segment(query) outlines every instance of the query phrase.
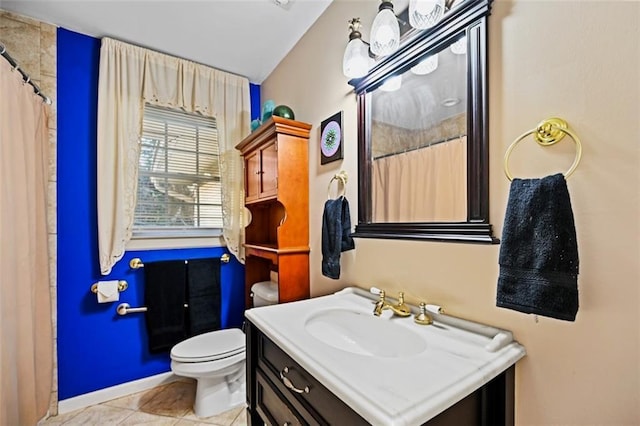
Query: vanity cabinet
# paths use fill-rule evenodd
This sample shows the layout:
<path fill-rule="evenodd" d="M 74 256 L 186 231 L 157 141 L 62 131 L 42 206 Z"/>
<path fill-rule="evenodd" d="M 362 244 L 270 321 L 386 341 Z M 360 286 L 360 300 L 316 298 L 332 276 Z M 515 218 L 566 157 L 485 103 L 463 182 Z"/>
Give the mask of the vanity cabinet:
<path fill-rule="evenodd" d="M 245 206 L 249 211 L 252 220 L 245 230 L 245 300 L 247 308 L 251 306 L 250 288 L 254 283 L 269 280 L 271 271 L 278 272 L 279 303 L 309 298 L 309 268 L 308 141 L 312 125 L 276 116 L 272 117 L 238 144 L 236 148 L 241 152 L 244 160 L 245 194 Z"/>
<path fill-rule="evenodd" d="M 247 417 L 249 425 L 367 425 L 367 421 L 336 396 L 319 381 L 296 362 L 282 349 L 266 336 L 248 320 L 246 329 L 247 337 Z M 438 415 L 423 424 L 429 425 L 514 425 L 514 365 L 498 376 Z M 374 376 L 377 371 L 370 371 Z M 378 401 L 383 405 L 386 401 Z"/>

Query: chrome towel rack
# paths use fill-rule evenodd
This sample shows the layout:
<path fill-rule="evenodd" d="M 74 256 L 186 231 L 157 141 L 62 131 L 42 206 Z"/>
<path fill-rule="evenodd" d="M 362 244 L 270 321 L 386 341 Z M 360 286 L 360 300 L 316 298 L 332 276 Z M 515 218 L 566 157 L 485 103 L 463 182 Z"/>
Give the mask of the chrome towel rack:
<path fill-rule="evenodd" d="M 136 313 L 144 313 L 148 311 L 148 309 L 146 306 L 138 307 L 133 307 L 133 308 L 127 303 L 122 303 L 117 306 L 117 313 L 122 316 L 129 314 Z M 185 302 L 184 307 L 186 308 L 189 306 Z"/>
<path fill-rule="evenodd" d="M 563 174 L 567 179 L 576 169 L 581 159 L 582 153 L 582 145 L 577 135 L 569 129 L 566 121 L 561 118 L 554 117 L 542 121 L 534 128 L 524 133 L 514 140 L 505 153 L 504 162 L 504 170 L 508 179 L 512 182 L 513 178 L 510 172 L 508 163 L 511 154 L 516 145 L 530 135 L 532 135 L 538 144 L 542 146 L 550 146 L 560 141 L 565 135 L 569 135 L 573 140 L 576 146 L 576 156 L 574 161 L 568 171 Z"/>
<path fill-rule="evenodd" d="M 125 315 L 133 313 L 140 313 L 147 312 L 147 307 L 139 307 L 133 308 L 127 303 L 122 303 L 117 306 L 117 313 L 120 315 Z"/>

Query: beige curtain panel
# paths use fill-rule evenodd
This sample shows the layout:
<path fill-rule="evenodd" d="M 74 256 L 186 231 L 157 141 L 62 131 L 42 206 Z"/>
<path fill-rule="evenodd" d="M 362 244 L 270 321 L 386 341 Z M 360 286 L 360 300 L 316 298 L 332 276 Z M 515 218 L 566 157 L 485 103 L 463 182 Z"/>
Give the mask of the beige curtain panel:
<path fill-rule="evenodd" d="M 458 222 L 467 220 L 467 171 L 466 136 L 460 138 L 403 153 L 375 159 L 372 165 L 372 201 L 374 222 Z"/>
<path fill-rule="evenodd" d="M 136 201 L 138 172 L 139 144 L 141 133 L 144 103 L 178 109 L 215 118 L 218 126 L 223 195 L 223 234 L 229 250 L 241 261 L 245 261 L 242 249 L 244 225 L 242 161 L 238 151 L 233 146 L 250 132 L 250 103 L 248 79 L 178 58 L 110 39 L 104 38 L 101 44 L 99 85 L 97 155 L 98 188 L 97 193 L 99 250 L 100 268 L 103 275 L 110 273 L 112 266 L 124 256 L 126 244 L 131 238 Z"/>
<path fill-rule="evenodd" d="M 47 412 L 52 386 L 53 348 L 49 280 L 47 222 L 48 110 L 40 97 L 34 94 L 31 86 L 23 83 L 21 73 L 13 71 L 8 62 L 0 58 L 0 291 L 0 425 L 35 425 Z"/>

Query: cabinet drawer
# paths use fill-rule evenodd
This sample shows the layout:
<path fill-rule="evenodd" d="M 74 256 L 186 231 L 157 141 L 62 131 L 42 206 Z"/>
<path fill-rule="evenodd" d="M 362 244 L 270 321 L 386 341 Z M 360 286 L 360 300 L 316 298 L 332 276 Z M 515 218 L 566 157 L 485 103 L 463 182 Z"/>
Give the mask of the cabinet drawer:
<path fill-rule="evenodd" d="M 264 335 L 260 334 L 258 345 L 258 367 L 276 386 L 295 410 L 300 413 L 306 423 L 331 424 L 338 425 L 347 424 L 351 425 L 368 424 L 365 420 L 326 388 L 317 380 Z M 297 391 L 290 388 L 295 387 Z"/>
<path fill-rule="evenodd" d="M 305 423 L 300 420 L 298 416 L 284 401 L 284 399 L 271 383 L 257 370 L 256 375 L 257 386 L 256 403 L 257 410 L 265 422 L 275 425 L 302 425 Z"/>

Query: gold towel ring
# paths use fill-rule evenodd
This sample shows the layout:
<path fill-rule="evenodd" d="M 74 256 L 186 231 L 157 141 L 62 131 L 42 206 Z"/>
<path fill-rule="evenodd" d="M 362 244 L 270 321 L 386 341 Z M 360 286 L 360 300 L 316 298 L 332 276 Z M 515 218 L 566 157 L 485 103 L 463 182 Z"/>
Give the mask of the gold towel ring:
<path fill-rule="evenodd" d="M 526 132 L 519 136 L 508 148 L 505 154 L 504 161 L 504 170 L 508 179 L 512 182 L 513 178 L 509 170 L 508 164 L 511 153 L 517 144 L 529 135 L 533 134 L 534 138 L 539 145 L 544 146 L 550 146 L 560 141 L 565 135 L 569 135 L 573 140 L 576 146 L 576 156 L 574 161 L 568 171 L 563 174 L 566 179 L 575 171 L 581 159 L 582 151 L 582 145 L 577 135 L 572 131 L 568 129 L 567 121 L 556 117 L 544 120 L 537 125 L 537 127 Z"/>
<path fill-rule="evenodd" d="M 340 172 L 333 176 L 329 183 L 328 188 L 328 195 L 327 199 L 331 200 L 331 183 L 335 180 L 337 180 L 342 183 L 342 194 L 339 193 L 339 186 L 338 188 L 338 192 L 337 199 L 341 196 L 346 196 L 346 189 L 347 179 L 348 181 L 347 173 L 344 171 L 340 171 Z"/>

